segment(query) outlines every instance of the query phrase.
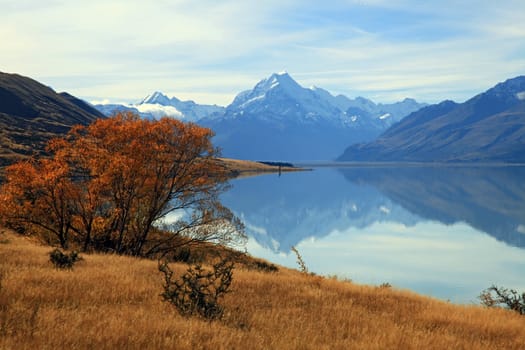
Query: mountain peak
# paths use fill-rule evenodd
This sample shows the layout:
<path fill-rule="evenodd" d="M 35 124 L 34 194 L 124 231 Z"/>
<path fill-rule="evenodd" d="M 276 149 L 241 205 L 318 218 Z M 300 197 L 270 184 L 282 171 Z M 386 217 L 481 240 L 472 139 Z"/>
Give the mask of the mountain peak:
<path fill-rule="evenodd" d="M 306 90 L 299 85 L 287 72 L 272 73 L 270 76 L 258 82 L 252 90 L 243 91 L 238 95 L 236 97 L 230 106 L 236 108 L 243 108 L 250 104 L 263 99 L 272 94 L 293 96 L 295 97 L 304 94 L 303 90 Z"/>
<path fill-rule="evenodd" d="M 286 90 L 295 89 L 303 89 L 287 72 L 280 72 L 278 73 L 274 73 L 269 77 L 260 81 L 256 86 L 254 90 L 263 90 L 267 91 L 272 89 L 278 86 Z"/>
<path fill-rule="evenodd" d="M 154 93 L 145 97 L 139 104 L 155 104 L 166 105 L 170 105 L 172 101 L 168 96 L 159 91 L 155 91 Z"/>

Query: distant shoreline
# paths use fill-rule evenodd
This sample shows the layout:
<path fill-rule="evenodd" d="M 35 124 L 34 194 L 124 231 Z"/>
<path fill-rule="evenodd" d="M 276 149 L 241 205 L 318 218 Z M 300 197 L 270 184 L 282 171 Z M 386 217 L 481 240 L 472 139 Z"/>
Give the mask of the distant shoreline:
<path fill-rule="evenodd" d="M 335 168 L 382 168 L 405 167 L 415 167 L 458 168 L 489 167 L 521 167 L 525 166 L 525 163 L 486 162 L 407 162 L 348 162 L 326 161 L 314 161 L 310 162 L 306 161 L 307 162 L 293 162 L 294 165 L 300 168 L 326 168 L 330 167 Z"/>
<path fill-rule="evenodd" d="M 218 161 L 222 163 L 225 166 L 229 173 L 230 177 L 235 178 L 254 176 L 265 174 L 286 172 L 307 171 L 311 169 L 288 162 L 274 162 L 256 161 L 242 160 L 227 158 L 218 158 Z"/>

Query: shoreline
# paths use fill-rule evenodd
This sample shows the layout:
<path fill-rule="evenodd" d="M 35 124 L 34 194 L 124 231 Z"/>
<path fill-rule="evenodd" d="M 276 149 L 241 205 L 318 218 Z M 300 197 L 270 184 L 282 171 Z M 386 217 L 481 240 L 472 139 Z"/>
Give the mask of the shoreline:
<path fill-rule="evenodd" d="M 222 163 L 227 170 L 231 178 L 238 178 L 262 175 L 265 174 L 290 172 L 305 171 L 313 170 L 306 167 L 297 166 L 290 163 L 253 161 L 243 160 L 228 158 L 217 158 L 218 161 Z"/>
<path fill-rule="evenodd" d="M 301 168 L 330 168 L 328 167 L 337 168 L 379 168 L 410 167 L 433 168 L 479 168 L 502 167 L 524 167 L 525 163 L 486 162 L 420 162 L 349 162 L 327 161 L 313 161 L 309 162 L 307 161 L 303 162 L 300 161 L 292 163 Z"/>

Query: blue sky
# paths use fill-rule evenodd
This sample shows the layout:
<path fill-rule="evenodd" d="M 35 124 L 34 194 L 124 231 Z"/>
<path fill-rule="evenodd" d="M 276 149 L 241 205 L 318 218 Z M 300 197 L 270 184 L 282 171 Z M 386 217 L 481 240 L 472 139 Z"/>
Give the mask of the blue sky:
<path fill-rule="evenodd" d="M 60 91 L 66 91 L 90 101 L 135 102 L 155 90 L 200 103 L 229 104 L 238 92 L 251 88 L 261 79 L 275 72 L 286 70 L 303 86 L 317 85 L 335 94 L 341 93 L 350 97 L 365 96 L 377 102 L 392 102 L 409 96 L 430 103 L 451 99 L 460 102 L 508 78 L 525 74 L 525 0 L 478 1 L 342 0 L 338 1 L 278 0 L 255 1 L 167 0 L 163 1 L 79 0 L 0 0 L 0 71 L 30 76 Z"/>

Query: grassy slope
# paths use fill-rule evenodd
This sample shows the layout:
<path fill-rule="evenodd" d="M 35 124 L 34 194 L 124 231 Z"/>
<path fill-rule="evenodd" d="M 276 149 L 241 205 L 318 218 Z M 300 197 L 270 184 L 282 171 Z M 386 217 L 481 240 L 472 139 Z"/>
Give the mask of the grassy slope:
<path fill-rule="evenodd" d="M 107 255 L 86 255 L 74 271 L 56 271 L 47 260 L 50 248 L 4 231 L 0 236 L 0 349 L 279 349 L 523 349 L 525 345 L 525 318 L 506 310 L 459 306 L 387 288 L 369 287 L 304 274 L 282 268 L 278 273 L 266 273 L 238 268 L 234 270 L 233 291 L 222 301 L 228 310 L 224 320 L 210 323 L 196 318 L 184 319 L 160 298 L 162 278 L 154 261 Z M 176 272 L 184 272 L 185 265 L 172 265 Z"/>

